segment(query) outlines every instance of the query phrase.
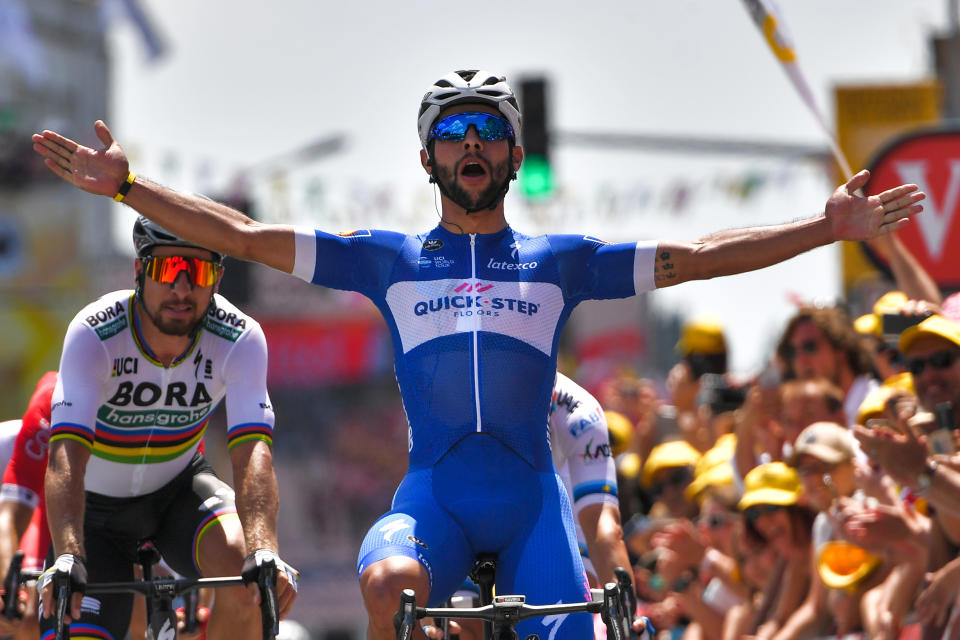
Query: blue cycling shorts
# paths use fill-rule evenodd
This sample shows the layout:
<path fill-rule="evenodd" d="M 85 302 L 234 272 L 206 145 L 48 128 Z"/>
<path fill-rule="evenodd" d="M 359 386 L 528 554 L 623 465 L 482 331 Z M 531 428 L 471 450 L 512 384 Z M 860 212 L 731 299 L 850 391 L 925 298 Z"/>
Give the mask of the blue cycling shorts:
<path fill-rule="evenodd" d="M 539 472 L 490 435 L 479 433 L 461 439 L 434 467 L 410 471 L 397 489 L 391 510 L 370 528 L 359 553 L 358 575 L 375 562 L 394 556 L 406 556 L 418 560 L 430 577 L 431 591 L 427 606 L 440 606 L 460 587 L 479 553 L 497 553 L 496 594 L 525 594 L 527 603 L 537 605 L 588 601 L 590 593 L 576 541 L 571 509 L 562 482 L 556 472 Z M 516 626 L 520 639 L 532 636 L 553 640 L 592 638 L 593 617 L 588 614 L 565 614 L 525 620 Z"/>

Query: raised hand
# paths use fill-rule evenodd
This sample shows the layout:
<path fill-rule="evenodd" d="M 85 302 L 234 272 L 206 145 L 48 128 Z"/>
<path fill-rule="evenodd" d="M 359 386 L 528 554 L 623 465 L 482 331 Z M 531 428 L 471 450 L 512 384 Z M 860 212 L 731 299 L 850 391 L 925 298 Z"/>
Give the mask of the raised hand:
<path fill-rule="evenodd" d="M 957 592 L 960 587 L 960 562 L 955 560 L 942 567 L 935 573 L 926 575 L 930 584 L 918 595 L 915 607 L 916 611 L 922 622 L 928 625 L 941 625 L 947 620 L 951 607 L 955 601 Z"/>
<path fill-rule="evenodd" d="M 870 460 L 879 466 L 901 485 L 914 486 L 918 475 L 925 470 L 928 453 L 925 437 L 918 437 L 909 430 L 900 433 L 886 427 L 867 428 L 860 425 L 854 425 L 853 432 Z"/>
<path fill-rule="evenodd" d="M 32 136 L 33 149 L 44 158 L 44 163 L 54 174 L 73 185 L 90 193 L 113 197 L 129 174 L 129 166 L 126 156 L 119 144 L 115 141 L 105 123 L 99 119 L 94 126 L 95 132 L 104 146 L 101 150 L 84 146 L 55 132 L 47 130 Z"/>
<path fill-rule="evenodd" d="M 870 173 L 865 170 L 858 173 L 845 184 L 838 187 L 828 201 L 825 210 L 825 216 L 830 220 L 836 240 L 866 240 L 896 230 L 908 224 L 908 218 L 922 211 L 923 207 L 918 203 L 926 197 L 915 184 L 902 185 L 872 196 L 863 196 L 855 193 L 869 181 Z"/>

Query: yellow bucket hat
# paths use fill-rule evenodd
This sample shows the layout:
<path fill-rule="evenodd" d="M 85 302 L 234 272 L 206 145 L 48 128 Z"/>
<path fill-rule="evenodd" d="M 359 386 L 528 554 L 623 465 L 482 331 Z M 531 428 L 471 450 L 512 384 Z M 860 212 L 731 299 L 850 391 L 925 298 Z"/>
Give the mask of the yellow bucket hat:
<path fill-rule="evenodd" d="M 723 434 L 716 442 L 712 448 L 703 453 L 694 468 L 694 479 L 687 488 L 685 494 L 688 500 L 695 500 L 707 487 L 732 485 L 734 481 L 733 469 L 731 462 L 735 452 L 736 438 L 735 434 Z"/>
<path fill-rule="evenodd" d="M 737 505 L 741 512 L 753 506 L 769 504 L 773 505 L 788 506 L 796 504 L 802 492 L 802 487 L 797 472 L 783 462 L 772 462 L 757 466 L 748 472 L 744 480 L 745 486 L 745 492 Z"/>
<path fill-rule="evenodd" d="M 604 414 L 606 421 L 609 434 L 609 440 L 612 456 L 618 456 L 626 450 L 630 443 L 633 430 L 633 425 L 629 419 L 621 413 L 611 410 L 604 410 Z"/>
<path fill-rule="evenodd" d="M 950 342 L 956 346 L 960 347 L 960 324 L 939 315 L 932 315 L 921 322 L 903 331 L 899 340 L 899 348 L 902 353 L 906 354 L 917 339 L 925 335 L 932 335 Z"/>
<path fill-rule="evenodd" d="M 697 354 L 710 355 L 722 353 L 727 350 L 722 323 L 717 316 L 700 316 L 684 324 L 681 330 L 681 336 L 675 346 L 676 352 L 683 357 L 690 354 Z"/>
<path fill-rule="evenodd" d="M 695 466 L 700 458 L 700 452 L 687 442 L 683 440 L 677 440 L 663 443 L 653 448 L 643 464 L 641 481 L 645 487 L 650 487 L 654 476 L 659 470 L 674 467 Z"/>

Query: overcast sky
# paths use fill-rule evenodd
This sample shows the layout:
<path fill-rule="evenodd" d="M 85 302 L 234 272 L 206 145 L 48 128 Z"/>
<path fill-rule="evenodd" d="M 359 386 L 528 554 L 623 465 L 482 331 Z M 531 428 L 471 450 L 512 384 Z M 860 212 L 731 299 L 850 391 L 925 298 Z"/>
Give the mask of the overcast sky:
<path fill-rule="evenodd" d="M 594 131 L 746 138 L 827 146 L 826 139 L 759 35 L 740 0 L 533 1 L 508 3 L 443 3 L 432 0 L 354 2 L 141 0 L 167 45 L 166 55 L 150 63 L 133 26 L 121 22 L 111 30 L 110 47 L 114 62 L 109 124 L 134 159 L 135 170 L 183 188 L 218 191 L 235 170 L 254 165 L 335 133 L 347 136 L 342 153 L 292 170 L 285 188 L 304 193 L 321 180 L 329 204 L 348 197 L 356 185 L 388 189 L 423 218 L 401 220 L 403 231 L 424 231 L 437 222 L 429 189 L 419 163 L 415 113 L 425 87 L 451 69 L 481 67 L 515 78 L 543 71 L 552 80 L 551 118 L 557 131 Z M 684 216 L 668 215 L 653 201 L 642 220 L 634 216 L 617 226 L 585 216 L 556 221 L 558 231 L 603 234 L 615 241 L 639 236 L 690 239 L 721 228 L 783 221 L 818 212 L 834 187 L 816 166 L 766 158 L 695 157 L 658 153 L 557 148 L 557 178 L 586 203 L 595 203 L 598 184 L 626 190 L 639 184 L 658 190 L 673 184 L 711 184 L 720 175 L 764 171 L 778 180 L 739 211 L 730 203 L 700 198 Z M 947 0 L 780 0 L 782 16 L 794 40 L 799 62 L 828 121 L 833 119 L 832 89 L 838 84 L 908 82 L 930 76 L 928 37 L 946 26 Z M 738 371 L 760 368 L 765 337 L 776 333 L 791 310 L 787 294 L 828 301 L 839 294 L 838 256 L 834 249 L 821 249 L 764 273 L 693 284 L 652 294 L 656 303 L 690 313 L 715 312 L 727 323 Z M 293 196 L 287 210 L 271 214 L 334 231 L 374 224 L 362 218 L 332 229 Z M 514 193 L 508 196 L 507 217 L 520 231 L 536 226 Z M 259 178 L 260 193 L 279 187 Z"/>

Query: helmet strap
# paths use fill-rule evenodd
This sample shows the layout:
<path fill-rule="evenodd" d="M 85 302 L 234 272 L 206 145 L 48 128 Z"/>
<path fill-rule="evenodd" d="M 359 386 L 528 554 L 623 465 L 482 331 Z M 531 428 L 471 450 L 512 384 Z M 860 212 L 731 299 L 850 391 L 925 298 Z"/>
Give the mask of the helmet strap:
<path fill-rule="evenodd" d="M 136 301 L 145 306 L 143 295 L 144 282 L 145 278 L 145 268 L 142 262 L 144 258 L 140 258 L 141 262 L 141 268 L 136 277 L 135 301 Z"/>

